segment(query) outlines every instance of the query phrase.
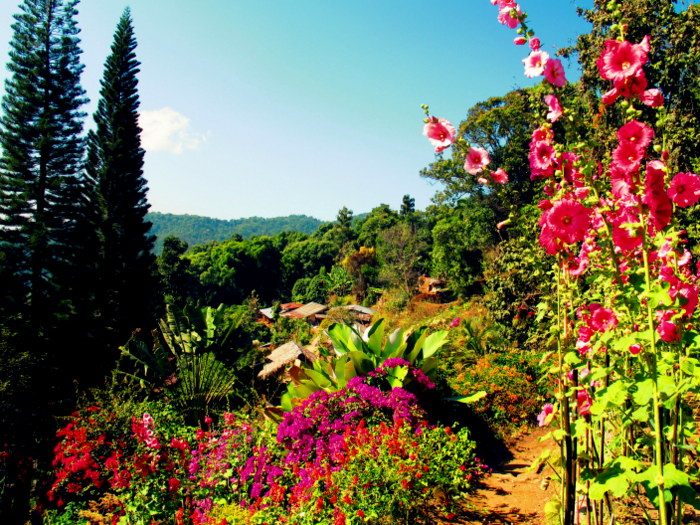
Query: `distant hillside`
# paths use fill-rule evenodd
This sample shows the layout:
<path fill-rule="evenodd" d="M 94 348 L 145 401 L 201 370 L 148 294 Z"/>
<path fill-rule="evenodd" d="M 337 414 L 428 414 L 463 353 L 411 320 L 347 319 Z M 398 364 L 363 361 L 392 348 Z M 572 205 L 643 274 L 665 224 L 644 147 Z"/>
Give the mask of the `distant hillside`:
<path fill-rule="evenodd" d="M 281 217 L 269 218 L 254 217 L 230 220 L 224 220 L 194 215 L 185 215 L 151 212 L 145 218 L 154 224 L 150 232 L 157 236 L 156 253 L 160 252 L 163 240 L 168 236 L 173 235 L 185 241 L 191 246 L 212 241 L 221 241 L 229 238 L 234 234 L 239 234 L 246 239 L 252 236 L 274 235 L 282 231 L 295 231 L 310 234 L 316 231 L 323 222 L 315 218 L 303 215 L 293 215 Z"/>

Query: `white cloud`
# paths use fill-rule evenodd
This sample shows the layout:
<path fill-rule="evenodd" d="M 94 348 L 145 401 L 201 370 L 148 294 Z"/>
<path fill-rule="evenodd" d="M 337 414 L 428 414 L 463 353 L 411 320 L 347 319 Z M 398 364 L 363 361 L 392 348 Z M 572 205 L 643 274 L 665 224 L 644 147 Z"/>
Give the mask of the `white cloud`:
<path fill-rule="evenodd" d="M 142 129 L 141 138 L 142 147 L 147 151 L 166 151 L 178 155 L 187 150 L 196 150 L 206 141 L 207 135 L 192 130 L 190 126 L 190 119 L 169 107 L 157 110 L 141 112 L 139 122 Z"/>

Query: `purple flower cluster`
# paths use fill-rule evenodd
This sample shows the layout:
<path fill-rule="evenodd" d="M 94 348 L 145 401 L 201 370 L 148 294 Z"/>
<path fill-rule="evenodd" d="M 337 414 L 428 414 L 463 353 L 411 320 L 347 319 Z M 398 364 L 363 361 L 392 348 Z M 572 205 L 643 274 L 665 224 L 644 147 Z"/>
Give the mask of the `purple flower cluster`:
<path fill-rule="evenodd" d="M 418 407 L 416 397 L 402 388 L 395 388 L 388 392 L 383 391 L 377 387 L 366 384 L 363 378 L 355 377 L 349 381 L 345 388 L 335 393 L 320 391 L 316 392 L 291 412 L 287 413 L 278 427 L 277 441 L 288 451 L 285 461 L 288 465 L 308 461 L 313 462 L 319 458 L 342 456 L 345 450 L 345 434 L 351 432 L 364 420 L 371 423 L 388 422 L 401 420 L 415 428 L 424 417 L 424 412 Z"/>

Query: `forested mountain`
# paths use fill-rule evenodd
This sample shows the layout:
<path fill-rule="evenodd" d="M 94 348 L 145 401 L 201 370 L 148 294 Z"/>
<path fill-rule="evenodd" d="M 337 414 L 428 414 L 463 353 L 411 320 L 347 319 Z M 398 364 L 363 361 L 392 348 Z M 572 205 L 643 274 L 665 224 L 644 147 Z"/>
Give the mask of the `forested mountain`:
<path fill-rule="evenodd" d="M 234 234 L 238 234 L 247 239 L 252 236 L 273 235 L 283 231 L 294 231 L 309 234 L 314 233 L 323 222 L 318 219 L 304 215 L 293 215 L 271 218 L 254 217 L 229 220 L 224 220 L 194 215 L 185 215 L 151 212 L 146 218 L 153 224 L 151 232 L 157 236 L 156 251 L 161 252 L 163 239 L 171 235 L 177 237 L 186 242 L 191 246 L 211 241 L 221 241 L 229 238 Z"/>

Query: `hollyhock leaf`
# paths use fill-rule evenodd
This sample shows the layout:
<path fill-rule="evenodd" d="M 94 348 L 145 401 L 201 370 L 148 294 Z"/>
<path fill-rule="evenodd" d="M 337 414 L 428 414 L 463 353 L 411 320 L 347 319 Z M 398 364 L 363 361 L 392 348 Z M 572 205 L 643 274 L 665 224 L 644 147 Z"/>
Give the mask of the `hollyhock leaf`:
<path fill-rule="evenodd" d="M 590 484 L 589 495 L 593 500 L 602 500 L 608 492 L 612 493 L 617 498 L 624 496 L 631 484 L 631 480 L 629 479 L 629 475 L 616 461 L 595 478 Z"/>
<path fill-rule="evenodd" d="M 680 361 L 680 367 L 683 372 L 688 375 L 697 379 L 700 379 L 700 362 L 696 359 L 687 357 L 683 357 Z"/>
<path fill-rule="evenodd" d="M 651 378 L 647 378 L 641 381 L 638 381 L 635 383 L 636 389 L 633 394 L 633 399 L 635 404 L 641 406 L 647 406 L 651 401 L 653 397 L 654 387 L 654 383 Z"/>

